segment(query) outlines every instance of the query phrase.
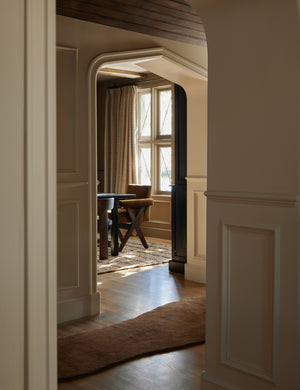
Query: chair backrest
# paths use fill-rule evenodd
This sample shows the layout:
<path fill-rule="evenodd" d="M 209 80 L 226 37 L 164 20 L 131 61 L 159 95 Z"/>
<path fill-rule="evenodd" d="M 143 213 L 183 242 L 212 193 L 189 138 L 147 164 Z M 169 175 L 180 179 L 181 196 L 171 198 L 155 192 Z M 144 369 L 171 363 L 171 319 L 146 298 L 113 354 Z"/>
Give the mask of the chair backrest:
<path fill-rule="evenodd" d="M 128 184 L 127 191 L 128 194 L 136 194 L 136 199 L 142 199 L 151 198 L 152 192 L 152 187 L 151 185 L 133 184 Z M 150 219 L 150 206 L 147 206 L 141 219 L 141 221 L 149 221 Z"/>

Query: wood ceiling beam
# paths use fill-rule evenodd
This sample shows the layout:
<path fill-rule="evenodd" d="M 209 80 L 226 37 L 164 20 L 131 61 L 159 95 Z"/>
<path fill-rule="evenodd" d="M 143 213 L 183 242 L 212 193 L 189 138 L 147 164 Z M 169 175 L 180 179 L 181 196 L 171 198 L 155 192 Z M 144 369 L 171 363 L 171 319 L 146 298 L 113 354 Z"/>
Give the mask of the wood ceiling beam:
<path fill-rule="evenodd" d="M 191 44 L 206 46 L 206 38 L 203 24 L 199 16 L 195 14 L 191 7 L 183 1 L 165 0 L 161 1 L 153 0 L 129 0 L 125 2 L 118 0 L 57 0 L 57 14 L 96 23 L 107 25 L 118 28 L 161 37 Z"/>

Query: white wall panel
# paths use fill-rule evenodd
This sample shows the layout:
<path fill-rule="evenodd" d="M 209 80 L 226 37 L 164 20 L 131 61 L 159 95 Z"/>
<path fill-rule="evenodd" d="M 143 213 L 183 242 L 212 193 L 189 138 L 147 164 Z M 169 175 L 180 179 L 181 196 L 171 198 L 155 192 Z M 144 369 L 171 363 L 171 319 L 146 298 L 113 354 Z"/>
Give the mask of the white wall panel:
<path fill-rule="evenodd" d="M 194 217 L 194 249 L 193 258 L 200 258 L 201 256 L 205 256 L 206 250 L 206 236 L 205 232 L 206 228 L 206 199 L 203 191 L 194 191 L 193 195 Z"/>
<path fill-rule="evenodd" d="M 91 280 L 94 280 L 96 273 L 96 268 L 93 267 L 90 261 L 89 242 L 86 238 L 86 233 L 89 228 L 89 205 L 87 192 L 88 184 L 84 182 L 75 182 L 73 183 L 60 183 L 58 186 L 58 266 L 58 291 L 57 295 L 58 307 L 58 322 L 61 322 L 81 317 L 97 314 L 100 310 L 100 296 L 96 289 L 92 288 Z"/>
<path fill-rule="evenodd" d="M 58 249 L 57 284 L 58 289 L 72 287 L 78 287 L 79 283 L 79 201 L 69 201 L 58 204 L 57 228 L 58 236 Z"/>
<path fill-rule="evenodd" d="M 78 51 L 76 48 L 62 47 L 57 47 L 57 168 L 60 180 L 66 175 L 74 174 L 78 174 L 78 154 L 77 131 L 77 93 Z"/>
<path fill-rule="evenodd" d="M 256 389 L 264 390 L 277 389 L 296 389 L 294 373 L 297 369 L 297 345 L 293 337 L 297 329 L 297 301 L 294 296 L 298 275 L 297 264 L 292 261 L 297 254 L 298 214 L 296 196 L 276 197 L 270 196 L 268 200 L 265 194 L 256 194 L 232 195 L 208 191 L 208 235 L 214 237 L 207 249 L 207 295 L 209 322 L 207 326 L 206 341 L 210 347 L 207 351 L 206 373 L 203 377 L 204 389 L 217 389 L 219 384 L 227 389 L 251 390 Z M 289 360 L 289 365 L 280 359 L 283 355 Z M 235 387 L 230 383 L 235 377 Z"/>
<path fill-rule="evenodd" d="M 87 126 L 82 125 L 82 117 L 80 108 L 87 103 L 87 98 L 80 101 L 79 97 L 86 88 L 86 80 L 80 76 L 80 52 L 74 43 L 57 45 L 57 179 L 58 229 L 57 233 L 58 249 L 58 261 L 57 268 L 58 290 L 57 294 L 58 310 L 58 323 L 80 317 L 96 314 L 100 312 L 100 294 L 97 292 L 95 258 L 92 258 L 91 249 L 91 231 L 93 227 L 90 217 L 89 178 L 88 168 L 89 160 L 87 147 L 89 140 Z"/>
<path fill-rule="evenodd" d="M 222 362 L 237 369 L 265 379 L 275 383 L 277 371 L 278 326 L 279 262 L 279 228 L 267 228 L 259 226 L 236 225 L 224 223 L 223 228 L 222 269 Z"/>
<path fill-rule="evenodd" d="M 206 198 L 204 194 L 206 190 L 207 180 L 205 177 L 187 177 L 187 217 L 188 221 L 187 228 L 187 263 L 185 267 L 185 278 L 189 280 L 199 281 L 197 282 L 205 283 L 206 279 Z"/>

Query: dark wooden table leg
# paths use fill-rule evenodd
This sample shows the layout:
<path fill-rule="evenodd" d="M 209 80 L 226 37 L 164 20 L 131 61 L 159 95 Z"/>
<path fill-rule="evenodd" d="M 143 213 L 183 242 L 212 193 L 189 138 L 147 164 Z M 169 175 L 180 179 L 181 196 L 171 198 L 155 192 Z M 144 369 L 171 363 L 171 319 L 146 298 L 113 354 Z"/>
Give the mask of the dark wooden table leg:
<path fill-rule="evenodd" d="M 108 257 L 108 221 L 107 210 L 111 209 L 113 202 L 113 198 L 109 198 L 105 199 L 98 199 L 98 203 L 99 225 L 99 230 L 100 238 L 99 242 L 100 246 L 100 260 L 107 259 Z"/>
<path fill-rule="evenodd" d="M 114 207 L 112 210 L 112 218 L 111 237 L 111 255 L 116 256 L 117 256 L 119 252 L 118 235 L 118 216 L 119 200 L 120 199 L 116 198 L 114 200 Z"/>

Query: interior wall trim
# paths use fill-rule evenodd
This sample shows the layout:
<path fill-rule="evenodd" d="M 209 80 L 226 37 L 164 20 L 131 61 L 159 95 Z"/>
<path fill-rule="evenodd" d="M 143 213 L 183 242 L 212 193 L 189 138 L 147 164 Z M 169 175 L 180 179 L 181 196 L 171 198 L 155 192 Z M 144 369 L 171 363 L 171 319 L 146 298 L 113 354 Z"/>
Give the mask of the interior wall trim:
<path fill-rule="evenodd" d="M 230 386 L 219 380 L 211 376 L 207 375 L 207 371 L 203 371 L 201 377 L 201 388 L 203 388 L 203 390 L 207 390 L 212 389 L 211 385 L 209 388 L 205 384 L 214 385 L 214 390 L 239 390 L 235 388 L 234 389 Z"/>
<path fill-rule="evenodd" d="M 100 305 L 100 293 L 96 292 L 82 297 L 78 297 L 60 302 L 57 303 L 57 322 L 60 323 L 73 319 L 80 318 L 93 315 L 98 309 Z"/>
<path fill-rule="evenodd" d="M 87 186 L 89 183 L 87 181 L 83 181 L 73 182 L 63 181 L 65 182 L 59 182 L 59 188 L 74 188 L 78 187 Z"/>
<path fill-rule="evenodd" d="M 56 49 L 66 50 L 73 51 L 77 51 L 78 53 L 78 48 L 76 47 L 68 46 L 60 45 L 56 45 Z"/>
<path fill-rule="evenodd" d="M 156 227 L 154 226 L 143 226 L 143 231 L 145 234 L 146 237 L 147 235 L 150 239 L 151 241 L 151 237 L 168 240 L 171 240 L 171 228 L 169 227 L 165 228 L 161 226 Z"/>
<path fill-rule="evenodd" d="M 244 372 L 260 379 L 276 384 L 278 383 L 279 351 L 279 344 L 280 292 L 280 227 L 276 225 L 256 224 L 241 222 L 228 221 L 222 221 L 222 309 L 222 322 L 221 358 L 222 364 L 226 365 L 239 371 Z M 232 234 L 233 230 L 241 232 L 245 234 L 256 234 L 262 237 L 266 234 L 271 234 L 273 242 L 272 267 L 273 272 L 272 281 L 273 288 L 271 305 L 273 312 L 272 325 L 270 329 L 270 334 L 273 334 L 272 347 L 272 351 L 269 357 L 271 364 L 269 369 L 243 361 L 236 357 L 232 358 L 230 349 L 232 335 L 230 317 L 231 308 L 232 254 L 233 249 Z"/>
<path fill-rule="evenodd" d="M 71 284 L 60 286 L 58 282 L 57 283 L 58 291 L 65 290 L 69 290 L 75 288 L 80 288 L 79 281 L 79 265 L 80 261 L 79 252 L 79 237 L 80 205 L 79 200 L 68 199 L 70 200 L 57 200 L 57 215 L 58 213 L 57 229 L 59 229 L 59 223 L 60 221 L 59 216 L 59 212 L 65 207 L 71 206 L 73 210 L 74 223 L 72 227 L 73 231 L 74 241 L 71 247 L 74 252 L 73 263 L 71 270 L 73 270 L 73 279 Z M 59 244 L 57 250 L 57 254 L 58 270 L 59 268 L 59 264 L 61 260 L 59 256 L 60 253 L 59 248 Z M 71 236 L 71 232 L 69 230 L 68 234 Z M 70 271 L 68 274 L 70 275 Z M 59 282 L 59 275 L 58 280 Z"/>
<path fill-rule="evenodd" d="M 158 48 L 143 49 L 123 52 L 109 53 L 102 54 L 96 57 L 92 62 L 90 66 L 90 75 L 95 66 L 96 68 L 107 67 L 123 60 L 129 59 L 135 60 L 135 62 L 142 62 L 160 58 L 165 58 L 180 65 L 185 68 L 192 72 L 195 76 L 200 77 L 207 82 L 208 77 L 208 73 L 207 69 L 196 64 L 162 47 L 156 47 Z"/>
<path fill-rule="evenodd" d="M 74 180 L 74 177 L 78 177 L 80 174 L 78 170 L 78 113 L 77 115 L 78 109 L 78 55 L 79 49 L 76 47 L 72 47 L 60 45 L 56 45 L 56 51 L 67 52 L 73 52 L 75 57 L 74 65 L 75 75 L 74 73 L 75 81 L 74 83 L 75 87 L 74 105 L 75 115 L 75 121 L 73 130 L 73 134 L 75 145 L 75 147 L 72 166 L 68 168 L 61 168 L 57 165 L 57 170 L 58 182 L 64 181 L 64 178 L 68 177 L 72 177 Z"/>
<path fill-rule="evenodd" d="M 204 194 L 209 200 L 225 202 L 255 204 L 268 206 L 289 207 L 298 207 L 300 200 L 300 196 L 296 195 L 282 194 L 256 193 L 244 192 L 218 191 L 214 191 L 208 190 Z"/>
<path fill-rule="evenodd" d="M 154 220 L 150 219 L 149 223 L 146 225 L 151 226 L 151 224 L 156 225 L 165 226 L 169 226 L 169 227 L 171 226 L 170 222 L 166 221 L 158 220 Z"/>
<path fill-rule="evenodd" d="M 187 238 L 188 242 L 187 249 L 187 263 L 185 267 L 185 271 L 186 279 L 197 281 L 201 283 L 206 283 L 206 200 L 204 193 L 207 188 L 207 176 L 186 176 L 187 184 L 187 214 L 189 221 L 187 228 Z"/>
<path fill-rule="evenodd" d="M 185 265 L 185 279 L 193 281 L 204 284 L 206 284 L 206 255 L 202 255 L 197 258 L 188 259 L 187 263 Z"/>
<path fill-rule="evenodd" d="M 16 38 L 20 39 L 20 44 L 16 46 L 16 39 L 11 39 L 12 44 L 11 50 L 24 48 L 24 71 L 23 75 L 26 103 L 24 109 L 24 152 L 25 156 L 24 167 L 24 174 L 25 194 L 24 198 L 25 218 L 25 226 L 20 226 L 20 231 L 26 230 L 24 248 L 25 258 L 23 274 L 25 282 L 22 309 L 25 315 L 24 330 L 24 349 L 17 351 L 24 356 L 23 369 L 14 374 L 20 377 L 19 389 L 42 390 L 57 390 L 57 307 L 56 286 L 57 272 L 56 265 L 57 261 L 56 248 L 57 231 L 56 222 L 56 109 L 55 20 L 55 2 L 48 0 L 32 0 L 30 1 L 7 2 L 3 9 L 8 10 L 6 18 L 13 23 L 24 17 L 24 24 L 15 27 Z M 18 15 L 10 19 L 11 11 L 18 10 Z M 7 383 L 6 388 L 18 388 Z M 24 380 L 21 386 L 22 376 Z"/>
<path fill-rule="evenodd" d="M 193 183 L 194 182 L 196 183 L 201 182 L 201 181 L 206 183 L 207 179 L 207 176 L 200 175 L 202 176 L 188 176 L 185 178 L 187 182 Z"/>
<path fill-rule="evenodd" d="M 165 200 L 157 199 L 156 200 L 154 196 L 151 197 L 153 198 L 155 203 L 165 204 L 169 204 L 172 202 L 169 200 Z"/>

